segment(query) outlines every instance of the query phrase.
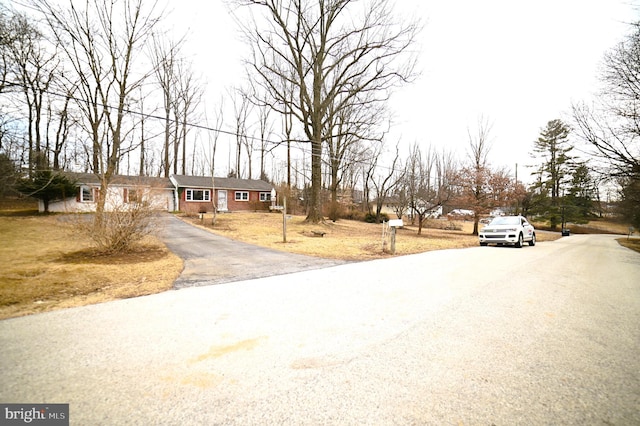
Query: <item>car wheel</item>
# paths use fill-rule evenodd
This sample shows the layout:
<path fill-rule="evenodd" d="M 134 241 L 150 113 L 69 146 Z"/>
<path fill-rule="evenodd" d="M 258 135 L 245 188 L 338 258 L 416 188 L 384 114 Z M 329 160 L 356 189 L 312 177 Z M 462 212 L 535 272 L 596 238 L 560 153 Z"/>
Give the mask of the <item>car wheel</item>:
<path fill-rule="evenodd" d="M 485 242 L 480 242 L 480 246 L 486 246 L 489 244 Z"/>
<path fill-rule="evenodd" d="M 536 239 L 535 232 L 532 236 L 532 237 L 528 244 L 530 245 L 528 246 L 535 246 L 536 242 Z"/>
<path fill-rule="evenodd" d="M 515 244 L 516 249 L 517 248 L 521 248 L 523 245 L 523 235 L 521 234 L 519 234 L 518 240 Z"/>

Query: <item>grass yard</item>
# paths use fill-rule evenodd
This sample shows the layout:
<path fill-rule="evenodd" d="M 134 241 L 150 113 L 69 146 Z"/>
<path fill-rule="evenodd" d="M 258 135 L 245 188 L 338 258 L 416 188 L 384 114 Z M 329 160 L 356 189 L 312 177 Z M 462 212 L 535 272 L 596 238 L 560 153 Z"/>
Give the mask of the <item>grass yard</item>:
<path fill-rule="evenodd" d="M 621 238 L 617 239 L 618 243 L 623 246 L 633 250 L 639 253 L 640 253 L 640 238 L 628 238 L 624 237 L 626 238 Z"/>
<path fill-rule="evenodd" d="M 161 292 L 170 289 L 183 267 L 182 261 L 170 252 L 161 241 L 150 236 L 135 252 L 124 255 L 98 255 L 85 240 L 73 231 L 71 223 L 59 215 L 37 215 L 37 206 L 22 203 L 8 204 L 0 202 L 0 319 Z M 283 216 L 279 213 L 256 212 L 219 214 L 213 226 L 211 214 L 202 219 L 187 216 L 182 218 L 212 232 L 234 239 L 283 251 L 326 258 L 364 261 L 391 256 L 388 243 L 383 249 L 382 225 L 346 220 L 316 224 L 305 223 L 304 216 L 290 216 L 287 221 L 286 244 L 283 240 Z M 434 220 L 429 222 L 418 236 L 416 227 L 409 224 L 396 232 L 396 256 L 435 250 L 478 246 L 478 238 L 471 235 L 472 222 L 451 223 L 445 220 Z M 558 239 L 560 234 L 539 232 L 538 242 Z M 640 241 L 620 239 L 621 244 L 640 251 Z M 323 237 L 314 236 L 314 233 L 324 233 Z M 601 222 L 596 226 L 607 226 Z"/>
<path fill-rule="evenodd" d="M 319 224 L 309 224 L 304 221 L 304 216 L 291 216 L 287 223 L 287 242 L 283 244 L 283 223 L 282 214 L 265 212 L 235 213 L 217 214 L 216 225 L 211 225 L 212 215 L 206 215 L 202 220 L 197 218 L 187 218 L 191 223 L 204 227 L 217 234 L 249 243 L 289 252 L 326 258 L 350 260 L 369 260 L 392 256 L 387 250 L 383 252 L 382 225 L 349 220 L 329 221 Z M 446 220 L 431 220 L 422 231 L 422 235 L 417 235 L 417 226 L 408 225 L 396 231 L 396 255 L 405 255 L 435 250 L 470 247 L 478 246 L 478 237 L 471 234 L 473 224 L 469 222 L 455 222 L 459 230 L 450 230 L 442 229 L 453 224 Z M 539 236 L 538 241 L 552 240 L 558 238 L 558 234 L 545 234 Z M 313 231 L 325 233 L 323 237 L 314 236 Z"/>
<path fill-rule="evenodd" d="M 2 241 L 0 248 L 0 319 L 65 308 L 161 292 L 170 288 L 182 269 L 182 261 L 156 239 L 150 238 L 135 252 L 130 254 L 105 256 L 96 255 L 89 245 L 75 233 L 69 224 L 59 220 L 61 216 L 53 215 L 24 215 L 12 212 L 10 216 L 0 215 L 0 237 Z"/>

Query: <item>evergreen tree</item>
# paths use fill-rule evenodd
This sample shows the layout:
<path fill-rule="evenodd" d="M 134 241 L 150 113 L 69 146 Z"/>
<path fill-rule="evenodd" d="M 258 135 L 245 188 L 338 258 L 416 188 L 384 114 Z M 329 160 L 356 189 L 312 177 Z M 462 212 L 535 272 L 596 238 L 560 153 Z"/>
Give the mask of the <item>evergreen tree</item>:
<path fill-rule="evenodd" d="M 17 176 L 17 168 L 14 162 L 10 158 L 9 156 L 3 153 L 0 153 L 0 198 L 11 192 L 14 188 Z"/>
<path fill-rule="evenodd" d="M 618 204 L 617 211 L 621 216 L 630 222 L 630 224 L 640 230 L 640 168 L 629 177 L 620 178 L 618 182 L 620 186 L 619 195 L 620 200 Z"/>
<path fill-rule="evenodd" d="M 595 215 L 593 214 L 594 204 L 597 199 L 597 187 L 595 182 L 591 175 L 590 169 L 584 164 L 579 164 L 575 169 L 572 176 L 571 185 L 568 194 L 563 201 L 567 209 L 564 211 L 568 212 L 565 217 L 566 220 L 579 223 L 586 222 Z"/>
<path fill-rule="evenodd" d="M 22 179 L 17 182 L 17 190 L 27 196 L 33 197 L 43 201 L 45 213 L 49 211 L 49 202 L 55 200 L 63 199 L 74 196 L 77 190 L 77 184 L 62 174 L 53 172 L 50 170 L 43 170 L 34 172 L 31 178 Z"/>
<path fill-rule="evenodd" d="M 548 122 L 546 127 L 541 132 L 539 137 L 534 143 L 533 156 L 542 160 L 539 171 L 535 174 L 539 174 L 534 190 L 545 200 L 540 200 L 539 206 L 545 209 L 539 212 L 550 220 L 551 229 L 555 229 L 561 218 L 561 202 L 562 192 L 573 167 L 572 158 L 569 153 L 573 148 L 568 139 L 571 129 L 558 118 Z"/>

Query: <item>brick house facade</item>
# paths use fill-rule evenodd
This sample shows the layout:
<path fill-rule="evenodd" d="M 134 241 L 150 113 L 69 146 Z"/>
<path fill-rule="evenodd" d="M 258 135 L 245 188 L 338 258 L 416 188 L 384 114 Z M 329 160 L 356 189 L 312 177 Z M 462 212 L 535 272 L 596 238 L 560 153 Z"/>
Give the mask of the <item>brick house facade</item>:
<path fill-rule="evenodd" d="M 271 192 L 273 188 L 271 184 L 266 181 L 245 179 L 176 175 L 169 177 L 175 188 L 176 203 L 181 211 L 191 213 L 212 212 L 215 205 L 220 212 L 231 211 L 245 211 L 268 210 L 271 203 Z"/>

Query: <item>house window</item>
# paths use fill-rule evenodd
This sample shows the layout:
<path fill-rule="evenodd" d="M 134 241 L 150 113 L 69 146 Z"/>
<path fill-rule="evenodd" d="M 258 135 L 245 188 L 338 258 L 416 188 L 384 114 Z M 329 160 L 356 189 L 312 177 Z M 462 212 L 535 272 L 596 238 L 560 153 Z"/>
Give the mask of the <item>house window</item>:
<path fill-rule="evenodd" d="M 81 186 L 80 191 L 80 202 L 95 202 L 95 200 L 93 188 L 86 186 Z"/>
<path fill-rule="evenodd" d="M 269 192 L 261 192 L 260 195 L 260 201 L 271 201 L 271 193 Z"/>
<path fill-rule="evenodd" d="M 141 190 L 132 188 L 124 188 L 124 199 L 125 203 L 131 203 L 133 204 L 142 202 L 142 195 Z"/>
<path fill-rule="evenodd" d="M 248 201 L 249 199 L 249 193 L 246 191 L 236 191 L 235 194 L 235 200 L 238 201 Z"/>
<path fill-rule="evenodd" d="M 210 189 L 186 189 L 186 201 L 201 202 L 208 202 L 211 200 L 210 195 Z"/>

